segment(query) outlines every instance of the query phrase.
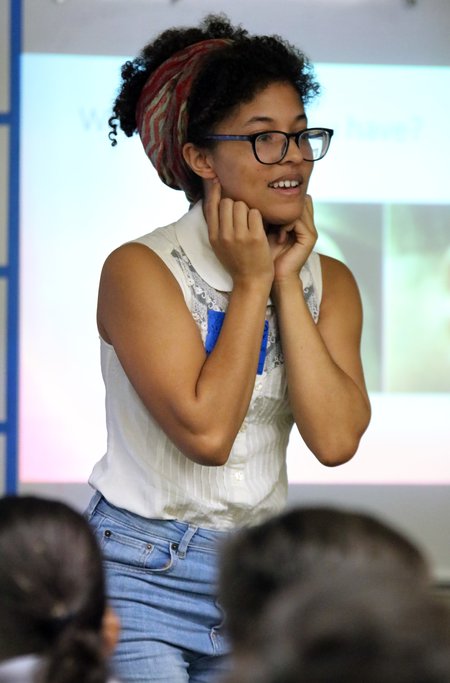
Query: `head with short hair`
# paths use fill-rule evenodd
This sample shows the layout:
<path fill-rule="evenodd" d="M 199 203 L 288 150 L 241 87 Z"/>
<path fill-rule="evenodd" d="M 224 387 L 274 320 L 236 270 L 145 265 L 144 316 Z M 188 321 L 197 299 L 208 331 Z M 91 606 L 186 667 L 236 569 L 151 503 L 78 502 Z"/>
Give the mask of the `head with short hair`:
<path fill-rule="evenodd" d="M 47 664 L 45 681 L 64 683 L 79 681 L 106 681 L 105 653 L 101 630 L 106 604 L 101 553 L 89 524 L 83 516 L 64 503 L 32 496 L 8 496 L 0 499 L 0 661 L 27 654 L 42 655 Z"/>
<path fill-rule="evenodd" d="M 256 625 L 251 639 L 235 659 L 233 671 L 227 683 L 450 683 L 450 613 L 447 605 L 422 584 L 409 577 L 391 573 L 373 572 L 369 569 L 366 573 L 339 570 L 332 574 L 321 570 L 304 582 L 295 582 L 269 601 L 263 614 Z"/>
<path fill-rule="evenodd" d="M 292 583 L 307 580 L 320 569 L 326 569 L 331 574 L 344 568 L 364 573 L 368 569 L 394 573 L 408 577 L 413 576 L 418 582 L 429 583 L 429 570 L 425 557 L 417 547 L 402 534 L 375 517 L 366 513 L 329 507 L 295 507 L 258 525 L 242 529 L 231 536 L 222 553 L 219 587 L 220 601 L 226 613 L 226 623 L 231 641 L 236 648 L 243 647 L 251 634 L 255 623 L 270 597 Z"/>

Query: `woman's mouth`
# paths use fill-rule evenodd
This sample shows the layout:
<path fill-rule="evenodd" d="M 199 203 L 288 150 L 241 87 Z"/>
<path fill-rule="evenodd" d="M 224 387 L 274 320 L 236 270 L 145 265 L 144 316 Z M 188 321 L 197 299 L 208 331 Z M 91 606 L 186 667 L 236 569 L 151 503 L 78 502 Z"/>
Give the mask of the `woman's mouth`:
<path fill-rule="evenodd" d="M 303 176 L 299 173 L 288 173 L 288 174 L 280 176 L 268 183 L 268 188 L 276 190 L 284 195 L 292 195 L 297 196 L 299 193 L 299 188 L 304 184 L 304 180 Z"/>
<path fill-rule="evenodd" d="M 275 182 L 269 183 L 269 187 L 275 189 L 289 189 L 296 188 L 300 186 L 300 181 L 296 180 L 290 180 L 286 179 L 288 180 L 273 181 Z"/>

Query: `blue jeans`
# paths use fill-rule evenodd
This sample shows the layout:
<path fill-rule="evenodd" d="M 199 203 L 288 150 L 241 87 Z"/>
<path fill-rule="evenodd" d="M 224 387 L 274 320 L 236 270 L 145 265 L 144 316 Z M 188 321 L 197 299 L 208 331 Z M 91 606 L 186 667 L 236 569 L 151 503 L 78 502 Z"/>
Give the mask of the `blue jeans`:
<path fill-rule="evenodd" d="M 108 599 L 121 621 L 121 638 L 112 660 L 114 673 L 124 682 L 210 683 L 220 678 L 228 669 L 228 646 L 222 631 L 223 614 L 216 600 L 217 565 L 218 549 L 228 533 L 204 529 L 178 521 L 146 519 L 110 504 L 97 492 L 89 504 L 86 514 L 99 541 L 104 557 Z"/>

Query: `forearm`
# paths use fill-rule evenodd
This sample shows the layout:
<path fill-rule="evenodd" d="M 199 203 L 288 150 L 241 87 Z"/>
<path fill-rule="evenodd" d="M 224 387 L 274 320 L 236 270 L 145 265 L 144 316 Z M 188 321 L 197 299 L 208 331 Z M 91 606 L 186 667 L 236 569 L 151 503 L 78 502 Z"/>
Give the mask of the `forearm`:
<path fill-rule="evenodd" d="M 304 441 L 321 462 L 328 465 L 340 464 L 353 456 L 370 418 L 370 408 L 366 395 L 353 379 L 334 360 L 313 320 L 304 300 L 301 281 L 298 279 L 275 284 L 272 293 L 276 306 L 282 347 L 285 360 L 289 397 L 295 421 Z"/>
<path fill-rule="evenodd" d="M 238 431 L 246 415 L 253 391 L 264 328 L 265 313 L 273 277 L 273 262 L 260 211 L 250 208 L 243 202 L 221 197 L 221 186 L 216 182 L 207 186 L 203 208 L 208 227 L 208 233 L 210 244 L 216 256 L 233 280 L 233 286 L 221 331 L 211 353 L 205 359 L 203 351 L 200 367 L 197 361 L 186 388 L 189 401 L 186 410 L 188 431 L 184 435 L 184 453 L 193 459 L 197 459 L 204 464 L 223 464 L 228 457 Z M 176 414 L 174 426 L 175 431 L 180 431 L 178 427 L 184 421 Z M 194 432 L 192 438 L 189 431 L 192 427 Z"/>
<path fill-rule="evenodd" d="M 264 328 L 266 306 L 270 291 L 269 284 L 252 283 L 243 285 L 239 284 L 234 286 L 221 330 L 213 350 L 207 357 L 202 367 L 196 384 L 192 407 L 191 419 L 193 424 L 199 420 L 198 430 L 205 435 L 219 461 L 226 460 L 235 438 L 247 412 L 254 386 Z M 194 441 L 195 448 L 199 448 L 199 441 L 197 437 Z"/>

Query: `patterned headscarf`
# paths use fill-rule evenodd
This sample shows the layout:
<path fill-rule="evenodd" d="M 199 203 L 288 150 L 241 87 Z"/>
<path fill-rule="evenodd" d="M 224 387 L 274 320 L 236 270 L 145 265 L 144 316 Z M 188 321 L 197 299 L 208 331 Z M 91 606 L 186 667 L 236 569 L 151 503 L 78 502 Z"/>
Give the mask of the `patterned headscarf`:
<path fill-rule="evenodd" d="M 186 141 L 188 120 L 187 111 L 187 101 L 193 81 L 201 66 L 204 56 L 211 51 L 230 44 L 230 39 L 209 39 L 192 45 L 176 53 L 157 68 L 143 87 L 137 106 L 136 117 L 137 128 L 146 153 L 157 171 L 161 180 L 171 188 L 184 190 L 190 202 L 198 198 L 193 196 L 192 185 L 192 173 L 183 158 L 182 148 Z"/>

